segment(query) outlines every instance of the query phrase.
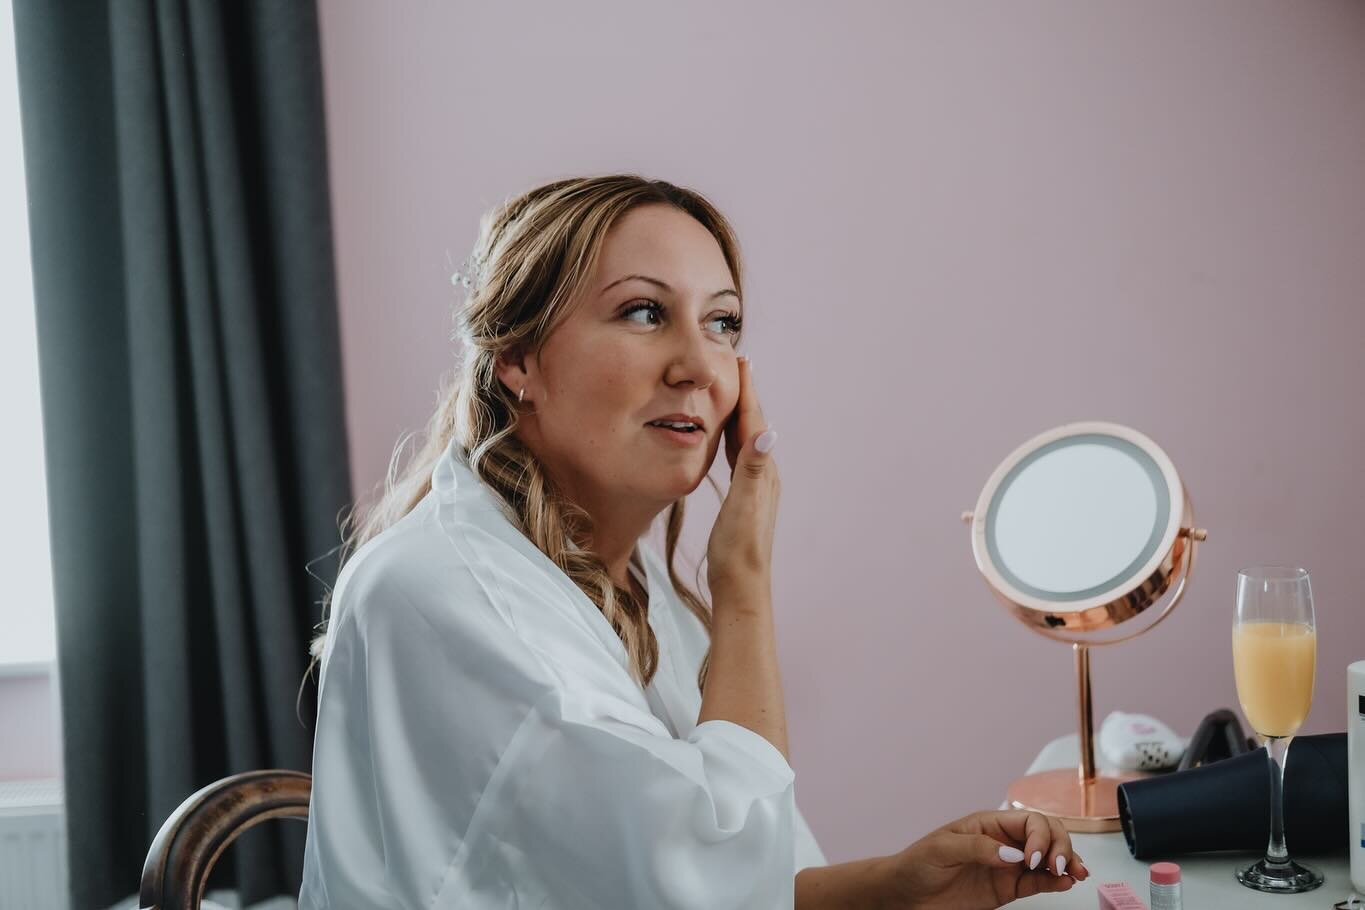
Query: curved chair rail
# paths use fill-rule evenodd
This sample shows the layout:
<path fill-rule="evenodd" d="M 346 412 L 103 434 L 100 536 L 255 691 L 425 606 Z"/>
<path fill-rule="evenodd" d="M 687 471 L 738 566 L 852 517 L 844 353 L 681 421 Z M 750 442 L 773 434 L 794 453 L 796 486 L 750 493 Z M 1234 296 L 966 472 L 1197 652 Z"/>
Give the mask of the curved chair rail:
<path fill-rule="evenodd" d="M 141 881 L 140 904 L 143 910 L 198 910 L 209 874 L 225 848 L 244 831 L 265 820 L 277 817 L 307 819 L 311 792 L 311 776 L 304 772 L 285 770 L 257 770 L 234 775 L 212 783 L 184 800 L 165 822 L 152 842 L 145 862 Z"/>

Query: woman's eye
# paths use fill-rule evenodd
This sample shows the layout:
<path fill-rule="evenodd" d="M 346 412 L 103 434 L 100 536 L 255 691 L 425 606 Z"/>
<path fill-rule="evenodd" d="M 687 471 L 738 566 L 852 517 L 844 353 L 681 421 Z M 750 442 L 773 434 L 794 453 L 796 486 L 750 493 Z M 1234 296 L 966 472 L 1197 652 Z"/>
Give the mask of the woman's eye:
<path fill-rule="evenodd" d="M 643 312 L 652 314 L 657 319 L 661 310 L 660 305 L 652 301 L 645 301 L 636 304 L 627 309 L 622 318 L 629 318 L 636 313 Z M 649 322 L 643 322 L 640 324 L 656 324 Z"/>
<path fill-rule="evenodd" d="M 725 327 L 721 329 L 722 332 L 734 335 L 739 334 L 742 326 L 742 318 L 738 316 L 730 314 L 726 314 L 712 318 L 711 322 L 719 322 Z"/>

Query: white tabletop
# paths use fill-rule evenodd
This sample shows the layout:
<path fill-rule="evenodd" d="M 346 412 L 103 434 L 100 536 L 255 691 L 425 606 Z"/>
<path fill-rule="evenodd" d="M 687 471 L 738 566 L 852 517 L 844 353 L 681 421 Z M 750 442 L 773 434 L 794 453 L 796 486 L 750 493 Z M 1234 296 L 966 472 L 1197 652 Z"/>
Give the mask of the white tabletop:
<path fill-rule="evenodd" d="M 1352 894 L 1346 850 L 1334 855 L 1305 857 L 1301 862 L 1324 873 L 1325 883 L 1314 891 L 1291 895 L 1269 895 L 1246 888 L 1235 880 L 1235 869 L 1256 859 L 1256 854 L 1230 852 L 1180 855 L 1168 858 L 1181 866 L 1183 906 L 1188 910 L 1219 910 L 1237 908 L 1315 908 L 1325 910 Z M 1073 845 L 1092 874 L 1087 881 L 1078 883 L 1067 893 L 1037 895 L 1009 905 L 1034 910 L 1062 910 L 1066 908 L 1098 908 L 1097 885 L 1102 882 L 1124 881 L 1149 905 L 1148 863 L 1132 858 L 1122 833 L 1105 834 L 1072 834 Z M 1078 735 L 1070 734 L 1046 745 L 1027 773 L 1078 765 Z M 1293 844 L 1288 844 L 1292 856 Z"/>

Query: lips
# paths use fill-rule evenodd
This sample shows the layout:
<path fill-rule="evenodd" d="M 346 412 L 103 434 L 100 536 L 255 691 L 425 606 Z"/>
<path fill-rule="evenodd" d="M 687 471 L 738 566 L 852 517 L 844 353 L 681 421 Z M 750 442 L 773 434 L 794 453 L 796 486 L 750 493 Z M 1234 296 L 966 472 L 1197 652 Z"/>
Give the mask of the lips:
<path fill-rule="evenodd" d="M 652 422 L 646 425 L 646 428 L 655 430 L 655 438 L 664 441 L 668 444 L 688 448 L 704 447 L 707 443 L 707 437 L 704 431 L 700 429 L 676 429 L 669 426 Z"/>
<path fill-rule="evenodd" d="M 657 425 L 661 423 L 684 424 L 690 424 L 696 427 L 697 431 L 705 432 L 705 423 L 698 415 L 691 415 L 679 412 L 674 413 L 655 418 L 645 425 Z"/>

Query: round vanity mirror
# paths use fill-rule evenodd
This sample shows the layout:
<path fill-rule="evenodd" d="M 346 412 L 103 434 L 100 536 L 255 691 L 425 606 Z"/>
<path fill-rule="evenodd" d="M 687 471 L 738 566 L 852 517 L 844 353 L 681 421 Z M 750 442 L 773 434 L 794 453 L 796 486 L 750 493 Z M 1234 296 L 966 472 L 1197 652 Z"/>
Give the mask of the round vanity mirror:
<path fill-rule="evenodd" d="M 989 477 L 973 510 L 962 517 L 971 524 L 975 564 L 996 596 L 1016 618 L 1040 634 L 1071 644 L 1076 656 L 1081 758 L 1077 769 L 1031 775 L 1010 785 L 1009 803 L 1057 816 L 1073 831 L 1118 830 L 1116 787 L 1127 777 L 1095 774 L 1090 699 L 1089 648 L 1114 643 L 1144 632 L 1163 620 L 1181 599 L 1193 564 L 1195 542 L 1205 539 L 1205 532 L 1194 528 L 1191 501 L 1170 459 L 1151 439 L 1128 427 L 1104 422 L 1080 422 L 1056 428 L 1027 441 L 1008 456 Z"/>

